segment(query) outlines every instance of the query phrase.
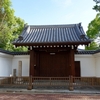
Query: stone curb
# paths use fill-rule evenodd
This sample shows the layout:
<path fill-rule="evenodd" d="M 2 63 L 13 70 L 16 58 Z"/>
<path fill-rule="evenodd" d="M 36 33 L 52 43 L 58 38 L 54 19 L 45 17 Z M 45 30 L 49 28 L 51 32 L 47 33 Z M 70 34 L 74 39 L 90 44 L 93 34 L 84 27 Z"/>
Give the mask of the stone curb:
<path fill-rule="evenodd" d="M 25 89 L 0 89 L 0 93 L 28 93 L 26 94 L 33 93 L 38 93 L 36 94 L 40 93 L 38 94 L 46 93 L 44 94 L 48 93 L 46 94 L 50 93 L 54 93 L 52 94 L 57 93 L 66 93 L 79 94 L 100 94 L 100 91 L 93 90 L 95 91 L 87 90 L 86 91 L 84 90 L 85 91 L 79 90 L 70 91 L 68 90 L 50 90 L 36 89 L 29 90 Z"/>

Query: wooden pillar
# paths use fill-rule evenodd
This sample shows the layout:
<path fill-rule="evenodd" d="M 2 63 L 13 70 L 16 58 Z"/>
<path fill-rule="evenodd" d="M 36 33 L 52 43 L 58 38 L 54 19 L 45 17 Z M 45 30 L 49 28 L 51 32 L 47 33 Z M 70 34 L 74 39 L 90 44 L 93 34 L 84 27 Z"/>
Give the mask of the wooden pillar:
<path fill-rule="evenodd" d="M 21 77 L 22 75 L 22 61 L 19 61 L 18 64 L 18 76 Z"/>
<path fill-rule="evenodd" d="M 70 52 L 69 57 L 70 55 L 69 59 L 70 63 L 69 62 L 70 70 L 70 76 L 75 76 L 75 68 L 74 55 L 74 49 L 70 49 Z"/>
<path fill-rule="evenodd" d="M 34 76 L 34 68 L 35 60 L 34 57 L 35 59 L 34 54 L 34 50 L 30 50 L 30 76 Z"/>

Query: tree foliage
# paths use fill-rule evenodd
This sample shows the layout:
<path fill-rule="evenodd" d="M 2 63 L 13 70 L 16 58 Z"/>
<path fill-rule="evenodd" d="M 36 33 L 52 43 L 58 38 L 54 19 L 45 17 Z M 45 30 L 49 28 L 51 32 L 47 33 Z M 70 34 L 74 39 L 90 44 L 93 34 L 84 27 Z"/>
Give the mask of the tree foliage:
<path fill-rule="evenodd" d="M 21 19 L 21 18 L 14 16 L 14 11 L 11 7 L 11 1 L 9 0 L 0 0 L 0 48 L 2 48 L 6 50 L 14 51 L 18 50 L 16 51 L 23 50 L 27 50 L 24 48 L 14 48 L 14 45 L 12 45 L 13 40 L 18 37 L 18 36 L 21 32 L 23 30 L 24 24 L 24 20 Z"/>
<path fill-rule="evenodd" d="M 86 49 L 90 49 L 88 50 L 93 49 L 99 49 L 99 42 L 97 42 L 98 38 L 99 36 L 100 38 L 100 13 L 98 13 L 95 18 L 96 19 L 94 19 L 89 23 L 87 32 L 86 32 L 88 37 L 92 39 L 93 40 L 89 47 L 86 47 Z"/>
<path fill-rule="evenodd" d="M 89 23 L 88 27 L 87 34 L 89 38 L 95 39 L 99 36 L 100 32 L 100 13 L 98 13 L 95 18 L 96 19 L 94 19 Z"/>
<path fill-rule="evenodd" d="M 93 40 L 89 46 L 90 47 L 87 47 L 85 48 L 90 50 L 95 49 L 100 49 L 100 41 L 99 43 L 100 39 L 100 38 L 97 37 L 100 37 L 100 0 L 92 0 L 97 4 L 92 8 L 95 10 L 98 12 L 99 12 L 93 20 L 89 23 L 87 32 L 86 32 L 89 38 L 91 38 Z"/>
<path fill-rule="evenodd" d="M 92 0 L 97 4 L 92 8 L 95 10 L 100 12 L 100 0 Z"/>
<path fill-rule="evenodd" d="M 93 41 L 90 45 L 85 47 L 86 50 L 95 50 L 99 49 L 99 47 L 97 43 Z"/>

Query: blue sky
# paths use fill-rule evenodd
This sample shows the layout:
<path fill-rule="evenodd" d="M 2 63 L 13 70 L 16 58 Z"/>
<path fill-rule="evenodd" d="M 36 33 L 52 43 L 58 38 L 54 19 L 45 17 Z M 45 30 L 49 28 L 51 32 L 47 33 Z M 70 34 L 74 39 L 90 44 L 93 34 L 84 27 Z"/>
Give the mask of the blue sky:
<path fill-rule="evenodd" d="M 92 10 L 92 9 L 95 4 L 96 3 L 92 1 L 94 0 L 11 0 L 12 2 L 12 6 L 15 11 L 15 15 L 23 19 L 24 19 L 24 21 L 30 25 L 45 25 L 62 24 L 71 24 L 78 23 L 82 22 L 82 25 L 85 31 L 87 30 L 87 27 L 90 22 L 90 21 L 94 19 L 96 15 L 96 11 Z"/>

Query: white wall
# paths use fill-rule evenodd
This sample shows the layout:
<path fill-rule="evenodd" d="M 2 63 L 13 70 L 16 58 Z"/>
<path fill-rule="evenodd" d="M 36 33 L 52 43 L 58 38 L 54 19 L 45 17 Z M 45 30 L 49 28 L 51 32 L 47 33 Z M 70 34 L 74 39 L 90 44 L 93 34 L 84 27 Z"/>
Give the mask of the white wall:
<path fill-rule="evenodd" d="M 96 53 L 98 54 L 94 54 L 94 56 L 96 63 L 95 61 L 96 69 L 96 77 L 100 77 L 100 53 Z"/>
<path fill-rule="evenodd" d="M 18 62 L 21 61 L 22 61 L 22 76 L 29 76 L 29 57 L 30 59 L 29 55 L 16 55 L 14 56 L 2 53 L 0 53 L 0 76 L 10 76 L 11 73 L 13 76 L 13 69 L 16 69 L 17 73 L 15 74 L 18 75 Z M 80 61 L 81 71 L 81 76 L 84 77 L 93 77 L 97 76 L 95 77 L 100 77 L 100 53 L 96 53 L 98 54 L 90 55 L 75 55 L 75 61 Z"/>
<path fill-rule="evenodd" d="M 75 55 L 75 61 L 80 61 L 81 75 L 83 77 L 95 77 L 96 75 L 95 71 L 96 71 L 95 63 L 95 59 L 93 55 Z"/>
<path fill-rule="evenodd" d="M 11 55 L 6 54 L 2 53 L 0 53 L 0 76 L 10 76 L 10 75 L 12 72 L 12 60 L 13 56 Z"/>
<path fill-rule="evenodd" d="M 95 71 L 96 73 L 95 60 L 95 59 L 93 55 L 75 55 L 75 61 L 80 61 L 81 66 L 80 64 L 81 68 L 81 76 L 86 77 L 95 77 L 96 75 Z M 15 69 L 17 70 L 17 76 L 18 74 L 18 62 L 21 61 L 22 61 L 22 76 L 29 76 L 29 55 L 16 55 L 18 56 L 14 56 L 12 64 L 12 73 L 14 68 Z"/>
<path fill-rule="evenodd" d="M 92 55 L 90 55 L 86 54 L 88 55 L 80 54 L 82 55 L 75 55 L 75 61 L 80 61 L 81 76 L 84 77 L 100 77 L 100 53 Z M 13 74 L 13 69 L 16 69 L 17 71 L 17 76 L 18 74 L 18 62 L 21 61 L 22 61 L 22 76 L 29 76 L 29 59 L 30 61 L 29 57 L 30 59 L 29 55 L 17 55 L 13 57 L 12 64 L 12 72 Z"/>
<path fill-rule="evenodd" d="M 29 55 L 17 55 L 15 56 L 14 57 L 12 63 L 12 75 L 13 73 L 13 69 L 16 69 L 16 74 L 18 77 L 18 62 L 21 61 L 22 61 L 22 76 L 29 76 Z"/>

